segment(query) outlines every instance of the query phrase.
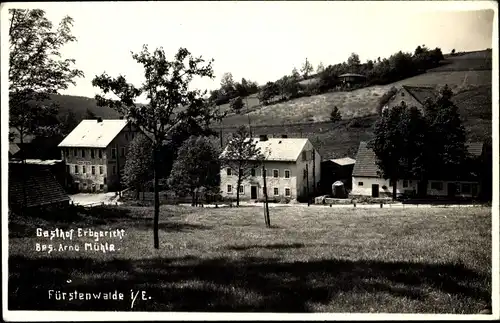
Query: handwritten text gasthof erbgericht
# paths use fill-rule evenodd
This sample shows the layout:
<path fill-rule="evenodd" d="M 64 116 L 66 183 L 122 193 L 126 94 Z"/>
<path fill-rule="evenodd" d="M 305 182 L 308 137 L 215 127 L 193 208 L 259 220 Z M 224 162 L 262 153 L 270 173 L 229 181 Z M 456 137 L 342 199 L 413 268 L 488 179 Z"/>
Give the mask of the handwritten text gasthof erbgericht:
<path fill-rule="evenodd" d="M 122 240 L 125 235 L 125 229 L 101 230 L 95 230 L 88 228 L 81 228 L 71 229 L 65 230 L 60 228 L 56 228 L 52 230 L 45 230 L 41 228 L 36 228 L 36 237 L 45 237 L 51 240 L 56 239 L 68 240 L 72 240 L 75 238 L 83 238 L 88 237 L 93 238 L 97 243 L 100 238 L 116 238 Z"/>

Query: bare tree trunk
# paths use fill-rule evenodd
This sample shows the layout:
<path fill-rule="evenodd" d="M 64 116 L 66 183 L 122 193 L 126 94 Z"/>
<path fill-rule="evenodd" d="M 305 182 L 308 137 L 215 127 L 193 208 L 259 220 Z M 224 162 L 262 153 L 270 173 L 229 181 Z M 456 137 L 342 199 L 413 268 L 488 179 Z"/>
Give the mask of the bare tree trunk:
<path fill-rule="evenodd" d="M 236 187 L 237 193 L 237 197 L 236 206 L 239 207 L 239 188 L 241 184 L 241 168 L 239 168 L 238 173 L 237 188 Z"/>
<path fill-rule="evenodd" d="M 157 149 L 156 144 L 153 150 L 154 172 L 154 248 L 159 250 L 159 194 L 159 166 Z"/>
<path fill-rule="evenodd" d="M 263 186 L 264 196 L 264 215 L 265 219 L 266 227 L 271 227 L 269 214 L 268 199 L 267 190 L 266 175 L 267 177 L 265 166 L 263 166 L 262 170 L 263 178 L 263 182 L 264 188 Z"/>

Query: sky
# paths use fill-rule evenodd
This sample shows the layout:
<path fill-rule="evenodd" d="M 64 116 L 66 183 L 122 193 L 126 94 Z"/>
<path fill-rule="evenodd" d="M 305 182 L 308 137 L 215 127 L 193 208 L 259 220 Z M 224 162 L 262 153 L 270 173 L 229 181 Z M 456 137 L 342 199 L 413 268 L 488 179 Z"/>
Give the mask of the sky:
<path fill-rule="evenodd" d="M 172 57 L 180 47 L 186 47 L 193 55 L 214 60 L 215 79 L 195 79 L 191 87 L 211 90 L 219 87 L 222 73 L 231 72 L 235 81 L 240 81 L 242 77 L 263 84 L 291 73 L 294 66 L 299 70 L 306 58 L 316 67 L 321 61 L 324 66 L 345 61 L 353 51 L 357 53 L 362 61 L 386 57 L 400 50 L 411 52 L 419 45 L 425 44 L 429 48 L 440 47 L 443 52 L 480 50 L 492 47 L 493 11 L 476 11 L 496 7 L 496 2 L 482 1 L 364 2 L 339 1 L 229 2 L 169 2 L 87 2 L 13 3 L 9 6 L 45 9 L 48 18 L 56 25 L 66 14 L 74 19 L 73 34 L 78 40 L 63 47 L 63 57 L 76 59 L 76 67 L 84 71 L 85 77 L 77 80 L 77 84 L 61 93 L 81 96 L 94 97 L 100 90 L 91 86 L 92 78 L 105 72 L 111 76 L 124 75 L 129 82 L 138 86 L 143 80 L 143 67 L 132 59 L 131 52 L 139 52 L 145 43 L 151 50 L 161 46 L 165 50 L 167 57 Z M 2 10 L 2 17 L 6 16 L 6 10 Z"/>

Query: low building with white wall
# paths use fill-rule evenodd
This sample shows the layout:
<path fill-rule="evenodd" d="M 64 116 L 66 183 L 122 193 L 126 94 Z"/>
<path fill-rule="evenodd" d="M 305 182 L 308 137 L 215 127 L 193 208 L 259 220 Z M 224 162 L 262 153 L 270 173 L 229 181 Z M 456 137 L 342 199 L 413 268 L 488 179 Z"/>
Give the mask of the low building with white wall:
<path fill-rule="evenodd" d="M 373 150 L 369 149 L 366 142 L 360 142 L 356 159 L 352 175 L 352 196 L 366 196 L 377 197 L 392 196 L 393 188 L 391 181 L 385 179 L 380 176 L 380 170 L 376 164 L 376 156 Z M 436 196 L 459 197 L 469 198 L 478 196 L 480 192 L 479 178 L 469 178 L 468 180 L 450 181 L 436 179 L 428 181 L 426 190 L 428 195 Z M 397 181 L 396 190 L 397 194 L 419 194 L 419 180 L 411 179 L 402 179 Z M 469 154 L 476 158 L 482 155 L 483 143 L 467 143 Z"/>

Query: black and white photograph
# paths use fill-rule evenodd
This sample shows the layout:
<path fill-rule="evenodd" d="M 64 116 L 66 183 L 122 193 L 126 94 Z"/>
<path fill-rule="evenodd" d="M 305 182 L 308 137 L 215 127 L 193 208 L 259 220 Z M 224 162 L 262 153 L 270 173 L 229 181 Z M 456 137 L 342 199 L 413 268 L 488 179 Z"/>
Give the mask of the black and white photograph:
<path fill-rule="evenodd" d="M 277 320 L 500 319 L 499 297 L 498 58 L 498 3 L 493 1 L 184 1 L 6 2 L 1 4 L 2 293 L 4 321 L 93 320 Z"/>

